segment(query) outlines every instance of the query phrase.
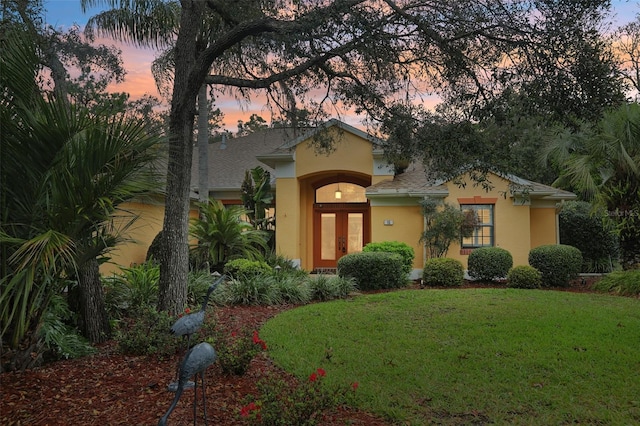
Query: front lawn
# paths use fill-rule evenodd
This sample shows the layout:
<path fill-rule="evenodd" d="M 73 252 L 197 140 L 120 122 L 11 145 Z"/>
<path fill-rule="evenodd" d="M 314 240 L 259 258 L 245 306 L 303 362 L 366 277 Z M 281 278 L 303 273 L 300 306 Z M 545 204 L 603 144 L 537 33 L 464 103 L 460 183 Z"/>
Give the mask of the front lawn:
<path fill-rule="evenodd" d="M 358 405 L 363 409 L 404 424 L 640 424 L 640 300 L 604 295 L 532 290 L 500 289 L 465 289 L 461 290 L 410 290 L 366 295 L 351 299 L 304 306 L 282 313 L 265 324 L 260 334 L 269 346 L 269 354 L 279 365 L 301 377 L 320 367 L 327 371 L 325 384 L 346 387 L 358 381 Z"/>

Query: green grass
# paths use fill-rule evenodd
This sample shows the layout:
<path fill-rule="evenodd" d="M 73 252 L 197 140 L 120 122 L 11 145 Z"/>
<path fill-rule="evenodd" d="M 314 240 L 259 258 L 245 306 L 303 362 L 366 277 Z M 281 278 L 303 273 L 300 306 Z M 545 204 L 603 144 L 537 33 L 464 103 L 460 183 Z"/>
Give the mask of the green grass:
<path fill-rule="evenodd" d="M 279 365 L 303 378 L 320 366 L 327 371 L 326 384 L 348 386 L 354 381 L 359 383 L 357 403 L 361 408 L 402 424 L 500 424 L 545 425 L 570 423 L 620 425 L 640 423 L 640 300 L 604 295 L 517 289 L 469 289 L 465 290 L 410 290 L 361 296 L 354 299 L 308 305 L 282 313 L 265 324 L 260 334 L 269 346 L 270 355 Z"/>

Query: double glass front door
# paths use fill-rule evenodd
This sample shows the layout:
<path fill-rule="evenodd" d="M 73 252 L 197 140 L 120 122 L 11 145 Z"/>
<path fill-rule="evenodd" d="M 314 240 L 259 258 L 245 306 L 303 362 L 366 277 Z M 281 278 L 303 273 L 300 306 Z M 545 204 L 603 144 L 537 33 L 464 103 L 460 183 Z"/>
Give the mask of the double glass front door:
<path fill-rule="evenodd" d="M 317 268 L 335 268 L 339 259 L 346 254 L 363 251 L 361 250 L 366 243 L 365 239 L 367 235 L 366 229 L 366 225 L 367 220 L 365 211 L 350 210 L 326 210 L 317 210 L 315 214 L 315 223 L 314 266 Z"/>

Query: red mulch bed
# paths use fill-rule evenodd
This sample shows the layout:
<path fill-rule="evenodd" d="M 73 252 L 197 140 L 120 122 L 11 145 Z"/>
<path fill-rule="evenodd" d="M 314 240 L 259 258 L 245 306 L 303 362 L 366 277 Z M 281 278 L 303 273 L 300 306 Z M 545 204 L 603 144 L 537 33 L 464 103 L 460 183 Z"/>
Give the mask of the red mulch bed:
<path fill-rule="evenodd" d="M 95 424 L 114 425 L 155 425 L 168 408 L 175 394 L 166 391 L 168 384 L 173 381 L 176 366 L 181 354 L 165 359 L 142 356 L 128 356 L 117 353 L 115 342 L 111 341 L 99 346 L 97 354 L 79 359 L 60 361 L 23 373 L 0 373 L 0 425 L 91 425 Z M 224 375 L 215 363 L 206 373 L 207 416 L 210 424 L 227 426 L 248 425 L 239 416 L 244 397 L 256 393 L 255 383 L 268 372 L 282 374 L 264 353 L 255 358 L 248 371 L 243 377 Z M 294 306 L 274 307 L 251 306 L 214 308 L 217 323 L 231 329 L 256 328 L 278 313 Z M 391 424 L 370 414 L 346 407 L 324 413 L 321 426 L 345 425 L 382 426 Z M 188 425 L 193 423 L 193 390 L 187 390 L 168 420 L 170 425 Z M 584 282 L 577 280 L 565 291 L 588 292 L 595 279 L 591 278 Z M 467 282 L 464 287 L 473 288 L 493 286 Z M 203 423 L 202 411 L 199 403 L 198 422 Z M 202 399 L 198 391 L 200 404 Z"/>
<path fill-rule="evenodd" d="M 0 425 L 8 426 L 15 425 L 156 425 L 168 408 L 174 396 L 166 387 L 174 380 L 176 366 L 181 354 L 160 361 L 155 357 L 122 355 L 118 353 L 115 342 L 111 341 L 99 346 L 97 354 L 79 359 L 60 361 L 23 373 L 0 373 Z M 245 395 L 256 394 L 256 382 L 268 372 L 283 374 L 263 353 L 254 359 L 248 372 L 242 377 L 223 374 L 216 363 L 208 369 L 205 377 L 208 424 L 225 426 L 248 425 L 239 416 Z M 239 330 L 246 326 L 256 329 L 269 318 L 290 307 L 228 307 L 212 309 L 218 324 Z M 321 426 L 342 425 L 380 426 L 389 424 L 367 413 L 345 407 L 324 414 Z M 186 390 L 168 420 L 168 425 L 189 425 L 193 423 L 193 390 Z M 200 387 L 198 393 L 198 423 L 204 424 Z"/>

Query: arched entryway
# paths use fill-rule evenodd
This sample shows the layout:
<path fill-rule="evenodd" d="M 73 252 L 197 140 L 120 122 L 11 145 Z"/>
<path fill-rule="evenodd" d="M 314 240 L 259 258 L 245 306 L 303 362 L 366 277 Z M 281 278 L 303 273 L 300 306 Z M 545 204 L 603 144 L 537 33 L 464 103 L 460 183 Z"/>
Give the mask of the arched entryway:
<path fill-rule="evenodd" d="M 370 207 L 365 195 L 365 188 L 370 184 L 370 180 L 359 177 L 344 175 L 337 175 L 317 181 L 313 185 L 315 195 L 313 213 L 313 262 L 314 270 L 319 272 L 336 270 L 338 259 L 349 253 L 360 252 L 370 239 Z"/>

